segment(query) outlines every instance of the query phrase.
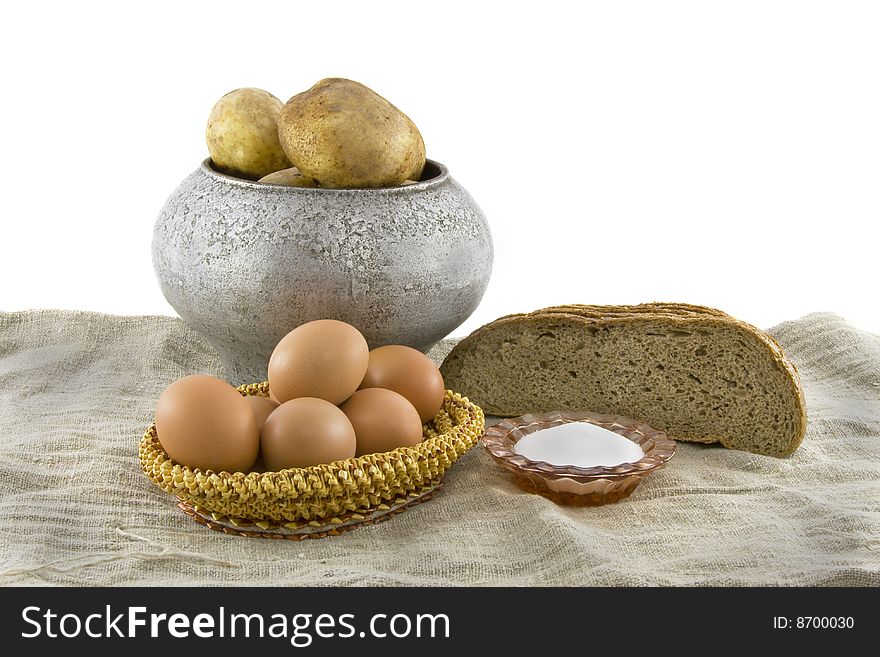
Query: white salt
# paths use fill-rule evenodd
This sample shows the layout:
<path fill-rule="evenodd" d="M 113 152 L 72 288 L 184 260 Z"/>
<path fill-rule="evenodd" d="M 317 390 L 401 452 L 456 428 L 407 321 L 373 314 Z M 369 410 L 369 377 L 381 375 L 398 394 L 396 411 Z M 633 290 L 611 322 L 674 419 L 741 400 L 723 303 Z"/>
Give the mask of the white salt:
<path fill-rule="evenodd" d="M 514 452 L 534 461 L 542 461 L 555 465 L 563 466 L 568 465 L 581 467 L 610 466 L 639 461 L 644 455 L 642 448 L 637 444 L 614 432 L 587 422 L 573 422 L 535 432 L 524 437 L 514 444 Z"/>

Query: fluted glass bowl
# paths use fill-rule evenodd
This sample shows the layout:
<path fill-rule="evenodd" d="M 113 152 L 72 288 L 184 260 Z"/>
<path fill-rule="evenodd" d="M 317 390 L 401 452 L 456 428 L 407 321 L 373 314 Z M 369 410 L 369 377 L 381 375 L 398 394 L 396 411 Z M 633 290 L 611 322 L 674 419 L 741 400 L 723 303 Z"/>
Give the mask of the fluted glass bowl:
<path fill-rule="evenodd" d="M 562 505 L 593 506 L 615 502 L 628 497 L 644 478 L 664 465 L 675 454 L 676 444 L 666 433 L 641 422 L 620 416 L 599 414 L 584 411 L 578 412 L 557 411 L 543 414 L 532 414 L 506 419 L 488 429 L 482 441 L 485 448 L 498 463 L 512 473 L 517 484 L 526 491 L 539 494 Z M 555 465 L 542 461 L 531 460 L 515 452 L 514 444 L 526 435 L 571 422 L 587 422 L 612 431 L 639 445 L 645 453 L 639 461 L 611 466 L 581 467 L 566 465 Z"/>

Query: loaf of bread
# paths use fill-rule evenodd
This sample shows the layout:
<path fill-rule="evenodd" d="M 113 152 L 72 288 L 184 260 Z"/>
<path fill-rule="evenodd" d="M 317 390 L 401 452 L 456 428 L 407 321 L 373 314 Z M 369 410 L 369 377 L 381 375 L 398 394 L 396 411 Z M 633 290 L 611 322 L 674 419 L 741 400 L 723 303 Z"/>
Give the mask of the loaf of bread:
<path fill-rule="evenodd" d="M 807 427 L 805 403 L 797 372 L 774 340 L 761 331 L 718 310 L 685 304 L 656 303 L 633 306 L 599 306 L 577 305 L 552 307 L 530 313 L 503 317 L 479 329 L 456 345 L 440 367 L 447 386 L 477 402 L 489 414 L 508 416 L 556 410 L 582 410 L 628 416 L 668 432 L 676 440 L 721 444 L 726 447 L 779 457 L 790 455 L 798 448 Z"/>

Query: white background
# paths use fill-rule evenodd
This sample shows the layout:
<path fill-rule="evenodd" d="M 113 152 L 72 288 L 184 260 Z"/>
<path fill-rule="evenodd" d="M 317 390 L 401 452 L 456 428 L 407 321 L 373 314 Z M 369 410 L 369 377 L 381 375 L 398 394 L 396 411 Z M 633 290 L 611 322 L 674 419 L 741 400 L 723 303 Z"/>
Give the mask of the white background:
<path fill-rule="evenodd" d="M 561 303 L 630 303 L 663 299 L 713 305 L 763 327 L 816 310 L 833 310 L 864 329 L 880 333 L 876 230 L 880 202 L 880 3 L 836 2 L 453 2 L 212 2 L 135 3 L 29 2 L 4 6 L 0 36 L 0 164 L 2 231 L 0 238 L 0 311 L 56 306 L 128 314 L 172 314 L 154 279 L 150 256 L 152 223 L 170 192 L 207 155 L 203 133 L 210 107 L 225 92 L 244 85 L 265 88 L 284 100 L 326 76 L 349 77 L 367 84 L 406 112 L 422 130 L 429 156 L 444 163 L 480 203 L 493 229 L 496 251 L 495 271 L 482 305 L 458 335 L 503 314 Z"/>

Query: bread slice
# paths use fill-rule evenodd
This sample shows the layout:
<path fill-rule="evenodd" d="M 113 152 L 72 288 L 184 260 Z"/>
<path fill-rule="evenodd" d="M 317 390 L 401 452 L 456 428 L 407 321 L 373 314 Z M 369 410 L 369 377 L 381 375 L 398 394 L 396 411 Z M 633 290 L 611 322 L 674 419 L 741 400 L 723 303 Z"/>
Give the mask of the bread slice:
<path fill-rule="evenodd" d="M 718 310 L 683 304 L 645 304 L 638 306 L 560 306 L 499 319 L 475 331 L 452 350 L 440 368 L 447 386 L 467 396 L 490 414 L 508 416 L 556 410 L 584 410 L 628 416 L 667 431 L 674 439 L 702 443 L 720 443 L 726 447 L 780 457 L 793 453 L 803 438 L 807 425 L 804 400 L 797 372 L 774 340 L 761 331 Z"/>

